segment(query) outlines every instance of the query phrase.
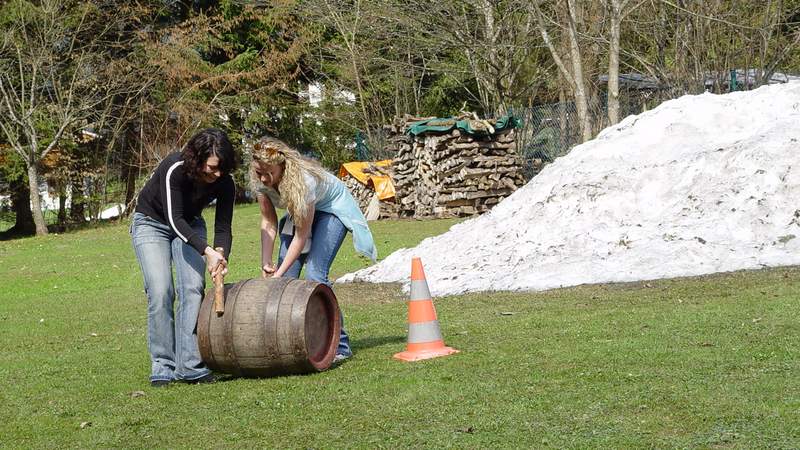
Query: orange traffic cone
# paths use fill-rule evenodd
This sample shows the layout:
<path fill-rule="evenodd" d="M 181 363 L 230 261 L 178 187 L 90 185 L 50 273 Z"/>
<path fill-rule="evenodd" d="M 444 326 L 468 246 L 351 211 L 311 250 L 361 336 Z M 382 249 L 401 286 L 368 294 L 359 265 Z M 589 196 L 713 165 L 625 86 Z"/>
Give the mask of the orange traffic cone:
<path fill-rule="evenodd" d="M 395 354 L 394 358 L 406 361 L 415 361 L 450 355 L 459 351 L 445 346 L 425 276 L 420 258 L 412 258 L 411 287 L 410 299 L 408 303 L 408 322 L 409 330 L 406 351 Z"/>

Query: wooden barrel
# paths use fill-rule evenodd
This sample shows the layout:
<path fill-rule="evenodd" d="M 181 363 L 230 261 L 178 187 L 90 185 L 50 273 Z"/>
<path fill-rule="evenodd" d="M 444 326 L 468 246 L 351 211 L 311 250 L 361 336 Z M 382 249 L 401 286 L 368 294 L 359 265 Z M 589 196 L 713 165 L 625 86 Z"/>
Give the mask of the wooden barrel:
<path fill-rule="evenodd" d="M 214 291 L 210 289 L 201 305 L 197 329 L 199 348 L 202 357 L 210 369 L 247 377 L 253 377 L 307 373 L 325 370 L 331 366 L 338 344 L 341 325 L 338 304 L 333 291 L 325 284 L 289 278 L 270 278 L 266 279 L 252 279 L 225 286 L 224 314 L 219 316 L 213 311 Z"/>

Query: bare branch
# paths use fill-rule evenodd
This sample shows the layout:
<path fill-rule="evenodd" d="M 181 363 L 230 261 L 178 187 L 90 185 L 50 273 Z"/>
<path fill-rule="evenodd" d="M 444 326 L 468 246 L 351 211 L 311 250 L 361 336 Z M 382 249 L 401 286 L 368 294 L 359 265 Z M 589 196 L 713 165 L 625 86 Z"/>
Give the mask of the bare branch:
<path fill-rule="evenodd" d="M 748 26 L 736 23 L 720 18 L 699 13 L 690 10 L 677 4 L 672 1 L 668 0 L 659 0 L 662 2 L 670 6 L 679 11 L 686 13 L 690 15 L 710 21 L 721 23 L 731 26 L 731 27 L 746 30 L 759 31 L 759 28 L 755 27 Z"/>
<path fill-rule="evenodd" d="M 39 158 L 44 158 L 59 142 L 63 134 L 69 125 L 73 124 L 71 118 L 67 118 L 61 125 L 46 148 L 40 153 Z"/>
<path fill-rule="evenodd" d="M 22 157 L 24 161 L 29 161 L 29 155 L 25 151 L 16 135 L 4 122 L 0 121 L 0 128 L 3 132 L 7 140 L 17 153 Z"/>
<path fill-rule="evenodd" d="M 535 0 L 531 3 L 535 11 L 540 33 L 545 44 L 550 52 L 553 59 L 556 65 L 566 80 L 569 82 L 573 90 L 575 87 L 575 80 L 571 73 L 567 68 L 552 42 L 544 20 L 544 15 L 539 7 L 540 0 Z"/>

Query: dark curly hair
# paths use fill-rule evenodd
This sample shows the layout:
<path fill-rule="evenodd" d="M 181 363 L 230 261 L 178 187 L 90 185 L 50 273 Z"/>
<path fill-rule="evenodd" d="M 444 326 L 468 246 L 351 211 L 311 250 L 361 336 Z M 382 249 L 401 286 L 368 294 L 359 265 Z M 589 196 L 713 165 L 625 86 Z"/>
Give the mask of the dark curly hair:
<path fill-rule="evenodd" d="M 184 161 L 184 168 L 185 172 L 190 179 L 195 180 L 199 179 L 204 168 L 207 159 L 212 156 L 219 158 L 219 168 L 223 175 L 228 174 L 235 170 L 237 166 L 236 156 L 231 143 L 226 133 L 221 130 L 214 128 L 209 128 L 201 131 L 194 135 L 187 143 L 184 147 L 181 153 Z"/>

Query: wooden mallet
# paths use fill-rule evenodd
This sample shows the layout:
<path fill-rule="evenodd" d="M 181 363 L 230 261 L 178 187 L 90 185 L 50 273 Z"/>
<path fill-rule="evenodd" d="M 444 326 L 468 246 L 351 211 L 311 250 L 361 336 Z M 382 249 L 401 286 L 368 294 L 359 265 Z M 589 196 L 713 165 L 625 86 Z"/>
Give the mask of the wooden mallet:
<path fill-rule="evenodd" d="M 214 302 L 214 310 L 218 316 L 223 315 L 224 311 L 224 276 L 219 272 L 214 278 L 214 289 L 215 293 Z M 215 248 L 215 250 L 220 253 L 223 253 L 223 248 L 219 247 Z"/>

